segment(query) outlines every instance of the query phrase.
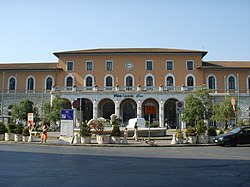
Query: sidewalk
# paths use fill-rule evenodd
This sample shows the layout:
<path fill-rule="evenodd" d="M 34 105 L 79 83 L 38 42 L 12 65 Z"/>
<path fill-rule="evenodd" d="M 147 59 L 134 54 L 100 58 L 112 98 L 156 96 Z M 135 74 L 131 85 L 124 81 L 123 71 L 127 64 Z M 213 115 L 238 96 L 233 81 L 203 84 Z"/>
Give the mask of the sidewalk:
<path fill-rule="evenodd" d="M 196 146 L 213 146 L 217 145 L 213 143 L 203 144 L 171 144 L 171 139 L 168 138 L 164 139 L 161 137 L 160 136 L 158 140 L 155 136 L 153 141 L 142 140 L 142 139 L 137 141 L 130 139 L 128 139 L 128 143 L 126 144 L 120 143 L 122 144 L 111 144 L 113 143 L 105 144 L 97 144 L 95 139 L 90 140 L 92 141 L 91 144 L 71 143 L 65 141 L 61 141 L 56 137 L 49 137 L 46 143 L 40 143 L 41 139 L 38 137 L 34 137 L 32 142 L 25 142 L 19 141 L 21 142 L 7 141 L 0 141 L 0 144 L 27 144 L 38 145 L 42 145 L 51 146 L 49 145 L 58 146 L 84 146 L 103 147 L 177 147 Z"/>

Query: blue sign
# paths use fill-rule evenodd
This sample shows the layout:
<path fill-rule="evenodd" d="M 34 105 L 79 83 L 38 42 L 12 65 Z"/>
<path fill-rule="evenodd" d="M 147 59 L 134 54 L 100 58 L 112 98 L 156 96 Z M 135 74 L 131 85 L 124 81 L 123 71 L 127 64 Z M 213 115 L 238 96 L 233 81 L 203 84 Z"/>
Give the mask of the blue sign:
<path fill-rule="evenodd" d="M 74 110 L 72 109 L 62 109 L 61 112 L 61 120 L 73 120 L 74 118 Z"/>

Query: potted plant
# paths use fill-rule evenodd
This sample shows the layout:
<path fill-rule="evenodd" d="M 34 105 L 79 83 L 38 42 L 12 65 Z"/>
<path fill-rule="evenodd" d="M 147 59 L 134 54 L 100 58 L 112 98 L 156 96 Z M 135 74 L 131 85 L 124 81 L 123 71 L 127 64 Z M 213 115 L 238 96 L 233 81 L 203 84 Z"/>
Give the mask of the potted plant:
<path fill-rule="evenodd" d="M 96 119 L 91 119 L 87 124 L 92 130 L 93 128 L 94 133 L 96 136 L 96 141 L 99 145 L 100 144 L 110 143 L 110 136 L 108 136 L 104 134 L 103 135 L 104 127 L 104 123 L 107 121 L 102 117 L 100 117 Z"/>
<path fill-rule="evenodd" d="M 20 141 L 22 141 L 22 136 L 23 128 L 24 128 L 22 124 L 16 124 L 16 127 L 14 133 L 14 140 L 15 142 Z"/>
<path fill-rule="evenodd" d="M 6 140 L 5 139 L 5 134 L 7 131 L 7 129 L 3 122 L 0 122 L 0 141 Z"/>
<path fill-rule="evenodd" d="M 206 129 L 206 127 L 204 121 L 199 121 L 197 125 L 195 126 L 197 137 L 198 135 L 198 143 L 208 143 L 208 137 L 205 135 L 207 127 Z"/>
<path fill-rule="evenodd" d="M 87 144 L 91 143 L 91 137 L 92 133 L 91 135 L 91 130 L 90 126 L 87 125 L 87 123 L 82 123 L 82 125 L 80 127 L 80 131 L 81 143 Z"/>
<path fill-rule="evenodd" d="M 23 142 L 28 142 L 28 141 L 30 134 L 29 129 L 30 128 L 27 127 L 23 128 L 22 136 L 23 140 Z"/>
<path fill-rule="evenodd" d="M 178 143 L 176 144 L 183 143 L 183 133 L 179 128 L 176 132 L 175 136 L 176 140 L 176 143 Z"/>
<path fill-rule="evenodd" d="M 14 141 L 14 137 L 15 129 L 16 127 L 14 123 L 8 123 L 7 126 L 7 132 L 5 134 L 5 141 Z"/>
<path fill-rule="evenodd" d="M 119 120 L 118 121 L 118 116 L 114 114 L 113 113 L 110 117 L 110 122 L 112 126 L 112 130 L 110 136 L 111 134 L 111 139 L 112 143 L 121 143 L 121 132 L 118 124 Z"/>
<path fill-rule="evenodd" d="M 121 132 L 119 126 L 116 124 L 114 124 L 111 132 L 111 137 L 112 143 L 121 143 Z"/>
<path fill-rule="evenodd" d="M 217 136 L 216 128 L 214 126 L 210 126 L 207 131 L 207 134 L 209 139 L 209 143 L 213 143 L 214 141 L 214 137 Z"/>
<path fill-rule="evenodd" d="M 186 131 L 186 136 L 188 140 L 188 143 L 195 144 L 193 143 L 197 143 L 197 138 L 196 134 L 197 136 L 195 128 L 191 127 L 188 127 Z"/>

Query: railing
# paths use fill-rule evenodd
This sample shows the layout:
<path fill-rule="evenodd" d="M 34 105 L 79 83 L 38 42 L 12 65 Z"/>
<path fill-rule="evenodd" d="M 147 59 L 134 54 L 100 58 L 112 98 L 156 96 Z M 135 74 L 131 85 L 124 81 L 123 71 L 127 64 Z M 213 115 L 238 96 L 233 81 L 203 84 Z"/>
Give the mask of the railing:
<path fill-rule="evenodd" d="M 136 91 L 147 92 L 155 92 L 159 91 L 172 92 L 190 92 L 198 90 L 205 87 L 199 86 L 135 86 L 127 87 L 123 86 L 107 87 L 98 86 L 92 87 L 74 86 L 76 87 L 61 87 L 57 86 L 52 88 L 52 92 L 119 92 L 132 92 Z M 219 89 L 210 89 L 210 93 L 217 94 L 231 94 L 246 93 L 250 93 L 250 89 L 241 89 L 239 90 L 235 89 L 231 90 Z"/>
<path fill-rule="evenodd" d="M 180 86 L 134 86 L 128 87 L 124 86 L 106 87 L 99 86 L 89 87 L 77 86 L 71 87 L 55 86 L 50 90 L 6 90 L 2 93 L 11 95 L 22 94 L 32 95 L 33 94 L 45 94 L 54 93 L 67 92 L 71 93 L 76 92 L 124 92 L 128 93 L 131 92 L 190 92 L 198 90 L 202 88 L 201 86 L 188 86 L 190 87 L 184 86 L 186 87 Z M 226 94 L 229 95 L 246 94 L 250 94 L 250 89 L 239 89 L 241 90 L 233 89 L 226 89 L 228 90 L 222 89 L 210 89 L 209 92 L 213 94 L 218 94 L 222 95 Z"/>

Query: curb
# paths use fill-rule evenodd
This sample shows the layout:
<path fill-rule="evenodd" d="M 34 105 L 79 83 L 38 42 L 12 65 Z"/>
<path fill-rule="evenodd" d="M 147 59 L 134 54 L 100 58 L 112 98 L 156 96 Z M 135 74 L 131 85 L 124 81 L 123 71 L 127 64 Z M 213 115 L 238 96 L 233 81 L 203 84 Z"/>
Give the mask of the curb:
<path fill-rule="evenodd" d="M 28 145 L 47 146 L 70 146 L 81 147 L 79 146 L 86 147 L 125 147 L 201 147 L 216 146 L 218 145 L 214 143 L 206 144 L 159 144 L 151 145 L 144 143 L 137 143 L 119 144 L 100 144 L 94 143 L 88 144 L 84 144 L 76 143 L 78 144 L 62 143 L 45 143 L 41 144 L 38 142 L 24 142 L 6 141 L 0 141 L 0 145 L 3 144 L 7 145 L 12 144 L 21 144 Z"/>

